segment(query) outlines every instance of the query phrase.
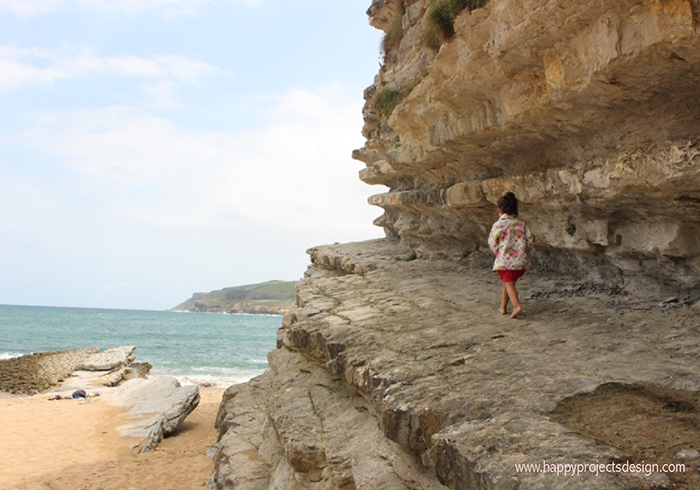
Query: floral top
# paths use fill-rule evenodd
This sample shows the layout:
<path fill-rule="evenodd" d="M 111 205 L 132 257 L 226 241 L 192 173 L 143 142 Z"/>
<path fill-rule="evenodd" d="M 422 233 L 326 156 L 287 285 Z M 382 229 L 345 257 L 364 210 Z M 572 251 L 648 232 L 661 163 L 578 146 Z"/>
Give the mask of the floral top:
<path fill-rule="evenodd" d="M 494 224 L 490 233 L 488 241 L 490 249 L 496 255 L 493 270 L 530 270 L 531 266 L 529 258 L 530 250 L 534 244 L 534 237 L 523 221 L 516 216 L 504 214 Z"/>

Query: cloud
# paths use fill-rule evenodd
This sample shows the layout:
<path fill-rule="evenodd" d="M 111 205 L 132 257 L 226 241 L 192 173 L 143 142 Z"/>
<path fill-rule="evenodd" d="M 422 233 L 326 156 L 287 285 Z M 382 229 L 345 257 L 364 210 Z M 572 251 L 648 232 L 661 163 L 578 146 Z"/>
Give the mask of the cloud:
<path fill-rule="evenodd" d="M 357 239 L 371 229 L 371 220 L 380 213 L 365 202 L 372 189 L 359 182 L 357 174 L 361 164 L 351 161 L 350 152 L 361 144 L 361 100 L 349 99 L 340 86 L 328 86 L 315 91 L 292 90 L 269 100 L 269 105 L 261 109 L 268 122 L 257 128 L 234 131 L 199 131 L 183 128 L 167 119 L 150 115 L 138 109 L 126 107 L 39 114 L 35 115 L 35 127 L 19 136 L 19 141 L 47 155 L 46 160 L 55 162 L 70 174 L 76 188 L 89 189 L 91 206 L 104 209 L 121 219 L 157 229 L 214 229 L 222 227 L 253 227 L 270 231 L 305 233 L 341 240 Z"/>
<path fill-rule="evenodd" d="M 0 0 L 0 11 L 4 10 L 12 12 L 18 16 L 24 18 L 36 15 L 45 14 L 64 8 L 71 8 L 76 7 L 86 9 L 108 11 L 114 11 L 128 14 L 151 10 L 155 10 L 164 15 L 188 15 L 197 12 L 202 5 L 216 1 L 214 0 Z M 265 0 L 227 0 L 231 2 L 252 5 L 261 3 Z"/>
<path fill-rule="evenodd" d="M 8 10 L 14 13 L 20 17 L 26 17 L 39 14 L 44 14 L 53 11 L 59 4 L 63 3 L 62 0 L 0 0 L 0 10 Z"/>
<path fill-rule="evenodd" d="M 6 92 L 28 84 L 39 84 L 50 85 L 61 79 L 76 79 L 88 77 L 135 77 L 158 81 L 160 84 L 167 82 L 171 88 L 175 84 L 196 84 L 202 79 L 219 71 L 217 68 L 204 62 L 183 56 L 157 54 L 147 57 L 132 56 L 114 57 L 97 55 L 90 47 L 77 49 L 69 46 L 54 50 L 35 48 L 21 48 L 14 45 L 0 46 L 0 92 Z M 145 84 L 145 88 L 153 90 L 154 84 Z"/>
<path fill-rule="evenodd" d="M 329 86 L 314 90 L 292 90 L 279 95 L 257 99 L 262 125 L 246 129 L 213 131 L 192 129 L 134 107 L 119 106 L 97 109 L 34 113 L 30 129 L 2 137 L 2 144 L 21 147 L 23 157 L 0 159 L 0 205 L 9 211 L 0 224 L 0 288 L 7 282 L 19 302 L 43 295 L 42 303 L 166 308 L 195 291 L 278 278 L 296 279 L 309 262 L 304 250 L 318 244 L 376 238 L 383 232 L 371 223 L 382 212 L 366 203 L 367 196 L 378 191 L 360 182 L 357 176 L 361 164 L 350 159 L 351 150 L 361 145 L 361 96 L 349 96 L 341 86 Z M 105 284 L 116 285 L 122 281 L 134 285 L 109 292 L 101 287 Z"/>

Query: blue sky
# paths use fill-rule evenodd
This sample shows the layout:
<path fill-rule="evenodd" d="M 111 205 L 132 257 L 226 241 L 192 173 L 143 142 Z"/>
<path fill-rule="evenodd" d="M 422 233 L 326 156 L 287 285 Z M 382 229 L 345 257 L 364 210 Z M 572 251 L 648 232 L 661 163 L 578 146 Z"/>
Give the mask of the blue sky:
<path fill-rule="evenodd" d="M 383 191 L 361 183 L 356 175 L 363 165 L 351 159 L 351 151 L 362 146 L 362 94 L 379 68 L 380 33 L 368 25 L 363 3 L 345 0 L 0 0 L 0 304 L 167 309 L 197 292 L 275 279 L 299 279 L 310 261 L 304 251 L 314 245 L 382 237 L 383 231 L 370 223 L 382 212 L 366 203 L 367 196 Z"/>

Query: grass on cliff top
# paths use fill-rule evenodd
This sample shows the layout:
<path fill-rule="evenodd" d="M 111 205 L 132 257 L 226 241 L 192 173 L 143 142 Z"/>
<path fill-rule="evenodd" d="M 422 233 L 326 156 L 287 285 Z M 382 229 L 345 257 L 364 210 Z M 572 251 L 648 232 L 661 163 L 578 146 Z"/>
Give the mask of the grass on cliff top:
<path fill-rule="evenodd" d="M 214 297 L 219 297 L 230 301 L 243 300 L 268 300 L 272 299 L 279 300 L 294 300 L 296 296 L 296 292 L 295 288 L 296 282 L 292 281 L 269 281 L 264 283 L 243 286 L 231 287 L 210 293 Z"/>
<path fill-rule="evenodd" d="M 174 308 L 176 310 L 190 310 L 195 306 L 195 302 L 214 308 L 219 307 L 223 312 L 228 304 L 245 303 L 263 306 L 276 306 L 288 309 L 294 304 L 296 297 L 295 281 L 269 281 L 263 283 L 231 287 L 205 293 L 196 293 L 189 299 Z"/>

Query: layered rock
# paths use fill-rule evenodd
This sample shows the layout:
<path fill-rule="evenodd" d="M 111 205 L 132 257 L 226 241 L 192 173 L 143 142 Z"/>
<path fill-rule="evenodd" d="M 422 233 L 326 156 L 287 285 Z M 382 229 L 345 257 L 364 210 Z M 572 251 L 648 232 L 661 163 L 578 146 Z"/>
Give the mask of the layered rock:
<path fill-rule="evenodd" d="M 525 276 L 521 290 L 527 317 L 514 321 L 496 313 L 501 292 L 494 276 L 482 262 L 459 265 L 449 261 L 410 260 L 410 250 L 389 240 L 312 248 L 313 264 L 298 288 L 298 309 L 285 318 L 276 349 L 270 356 L 271 372 L 248 384 L 228 389 L 218 417 L 220 439 L 215 456 L 218 470 L 211 483 L 216 489 L 359 489 L 363 488 L 430 489 L 641 489 L 664 488 L 674 483 L 689 489 L 700 483 L 699 460 L 688 462 L 687 476 L 654 471 L 648 474 L 584 472 L 576 477 L 519 470 L 516 464 L 586 464 L 622 461 L 672 462 L 679 451 L 693 449 L 700 432 L 688 426 L 700 421 L 700 330 L 697 296 L 666 298 L 610 295 L 592 283 L 563 282 L 557 275 Z M 644 408 L 654 399 L 658 406 L 648 413 L 623 400 L 630 395 Z M 633 423 L 642 423 L 647 442 L 637 432 L 624 436 Z M 595 406 L 586 405 L 601 393 L 606 395 Z M 588 433 L 574 412 L 593 428 Z"/>
<path fill-rule="evenodd" d="M 136 346 L 120 346 L 96 353 L 85 359 L 70 376 L 66 378 L 64 384 L 79 386 L 86 388 L 105 386 L 112 387 L 117 386 L 125 380 L 135 378 L 145 378 L 151 367 L 149 363 L 134 363 Z"/>
<path fill-rule="evenodd" d="M 43 353 L 38 353 L 0 361 L 0 390 L 16 394 L 32 395 L 49 389 L 70 376 L 88 358 L 98 352 L 98 347 Z"/>
<path fill-rule="evenodd" d="M 369 12 L 373 25 L 390 33 L 392 16 L 401 16 L 402 40 L 389 54 L 373 86 L 366 92 L 365 123 L 366 146 L 354 155 L 368 165 L 360 174 L 366 183 L 388 185 L 389 192 L 369 199 L 386 211 L 377 223 L 424 257 L 460 259 L 481 248 L 495 216 L 494 203 L 505 190 L 515 191 L 523 203 L 521 215 L 528 221 L 539 240 L 538 262 L 543 266 L 594 275 L 619 284 L 638 277 L 694 287 L 700 285 L 700 129 L 700 37 L 697 26 L 700 3 L 695 0 L 627 0 L 580 2 L 541 0 L 492 0 L 482 8 L 464 10 L 455 18 L 455 35 L 435 51 L 423 42 L 431 1 L 376 0 Z M 390 89 L 404 96 L 388 117 L 375 108 L 379 91 Z"/>
<path fill-rule="evenodd" d="M 151 366 L 147 363 L 134 363 L 136 346 L 120 346 L 100 352 L 98 347 L 32 354 L 0 361 L 0 390 L 16 394 L 32 395 L 55 387 L 60 384 L 88 389 L 101 386 L 116 386 L 124 380 L 131 378 L 145 377 Z"/>

